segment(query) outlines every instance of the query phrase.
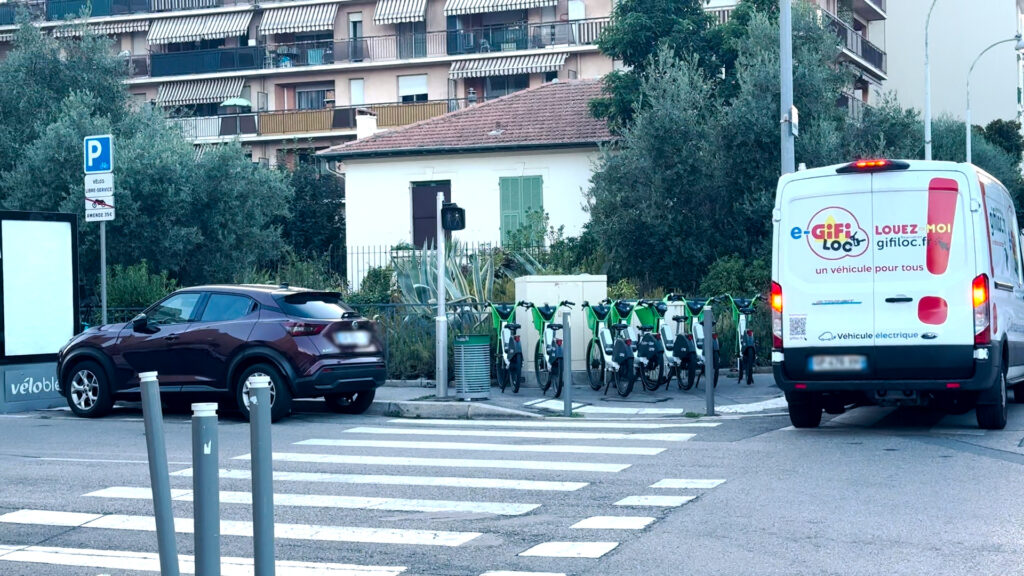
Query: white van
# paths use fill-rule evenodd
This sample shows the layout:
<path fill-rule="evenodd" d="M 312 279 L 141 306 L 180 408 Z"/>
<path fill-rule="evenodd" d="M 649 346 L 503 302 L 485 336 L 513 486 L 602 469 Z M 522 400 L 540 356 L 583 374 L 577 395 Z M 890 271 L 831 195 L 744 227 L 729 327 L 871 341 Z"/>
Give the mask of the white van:
<path fill-rule="evenodd" d="M 1007 386 L 1015 385 L 1015 401 L 1024 401 L 1024 282 L 1017 220 L 1012 199 L 1003 184 L 974 165 L 932 161 L 866 160 L 788 174 L 779 180 L 773 217 L 772 306 L 773 351 L 772 360 L 776 382 L 785 393 L 794 427 L 817 427 L 823 411 L 840 414 L 848 403 L 866 401 L 887 405 L 933 405 L 960 414 L 975 407 L 980 428 L 1001 429 L 1006 425 Z"/>

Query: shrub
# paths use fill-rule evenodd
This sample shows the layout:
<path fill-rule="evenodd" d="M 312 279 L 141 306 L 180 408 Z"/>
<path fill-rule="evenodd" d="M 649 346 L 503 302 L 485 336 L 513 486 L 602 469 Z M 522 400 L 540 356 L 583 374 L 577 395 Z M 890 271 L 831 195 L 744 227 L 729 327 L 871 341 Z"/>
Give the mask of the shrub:
<path fill-rule="evenodd" d="M 373 304 L 392 303 L 394 294 L 397 290 L 394 271 L 392 267 L 372 267 L 367 273 L 360 286 L 359 290 L 348 294 L 347 301 L 352 304 Z"/>
<path fill-rule="evenodd" d="M 147 261 L 143 260 L 136 264 L 128 266 L 115 265 L 110 268 L 107 287 L 108 307 L 113 308 L 135 308 L 147 306 L 161 299 L 178 288 L 176 280 L 170 278 L 166 270 L 158 273 L 150 272 Z"/>
<path fill-rule="evenodd" d="M 639 298 L 639 291 L 635 283 L 626 278 L 622 278 L 615 283 L 608 287 L 607 291 L 609 299 L 616 300 L 626 300 Z"/>

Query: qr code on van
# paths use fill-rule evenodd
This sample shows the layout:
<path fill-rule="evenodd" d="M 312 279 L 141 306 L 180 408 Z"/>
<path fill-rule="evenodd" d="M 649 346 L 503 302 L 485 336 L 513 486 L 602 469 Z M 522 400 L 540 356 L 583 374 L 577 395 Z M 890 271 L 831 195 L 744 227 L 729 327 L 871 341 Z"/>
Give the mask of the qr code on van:
<path fill-rule="evenodd" d="M 806 315 L 789 315 L 789 338 L 792 340 L 806 340 Z"/>

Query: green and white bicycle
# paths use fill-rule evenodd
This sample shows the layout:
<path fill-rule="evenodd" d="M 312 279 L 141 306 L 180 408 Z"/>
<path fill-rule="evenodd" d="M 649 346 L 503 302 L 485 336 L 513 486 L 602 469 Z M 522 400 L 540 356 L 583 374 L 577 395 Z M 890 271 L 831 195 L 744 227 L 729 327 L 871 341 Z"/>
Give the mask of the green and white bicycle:
<path fill-rule="evenodd" d="M 562 344 L 563 340 L 557 335 L 563 328 L 562 324 L 554 322 L 560 308 L 570 308 L 576 304 L 564 299 L 557 307 L 548 305 L 536 306 L 531 302 L 520 301 L 519 306 L 530 310 L 535 328 L 539 336 L 534 352 L 534 367 L 536 380 L 544 395 L 553 385 L 555 389 L 555 398 L 559 398 L 562 392 L 564 381 L 564 377 L 561 360 L 563 356 Z"/>
<path fill-rule="evenodd" d="M 760 293 L 749 299 L 735 298 L 727 294 L 723 297 L 730 302 L 732 313 L 733 323 L 737 331 L 737 347 L 738 381 L 742 383 L 745 375 L 747 385 L 753 385 L 753 372 L 756 361 L 756 345 L 753 330 L 748 328 L 750 316 L 756 312 L 755 304 L 761 297 Z"/>
<path fill-rule="evenodd" d="M 513 322 L 516 308 L 515 304 L 490 303 L 492 323 L 497 335 L 497 340 L 495 354 L 495 371 L 500 389 L 503 393 L 511 381 L 514 394 L 519 392 L 523 360 L 522 348 L 518 332 L 520 325 Z"/>

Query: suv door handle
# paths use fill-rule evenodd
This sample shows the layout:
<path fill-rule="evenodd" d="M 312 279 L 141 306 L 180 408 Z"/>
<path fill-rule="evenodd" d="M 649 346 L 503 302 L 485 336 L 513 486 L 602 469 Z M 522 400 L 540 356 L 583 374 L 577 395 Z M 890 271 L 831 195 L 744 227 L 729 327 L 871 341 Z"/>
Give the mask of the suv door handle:
<path fill-rule="evenodd" d="M 164 337 L 165 340 L 172 341 L 176 340 L 179 338 L 178 334 L 171 334 L 169 335 Z"/>
<path fill-rule="evenodd" d="M 885 302 L 890 303 L 903 303 L 912 302 L 914 298 L 903 296 L 898 297 L 889 297 L 885 299 Z"/>

